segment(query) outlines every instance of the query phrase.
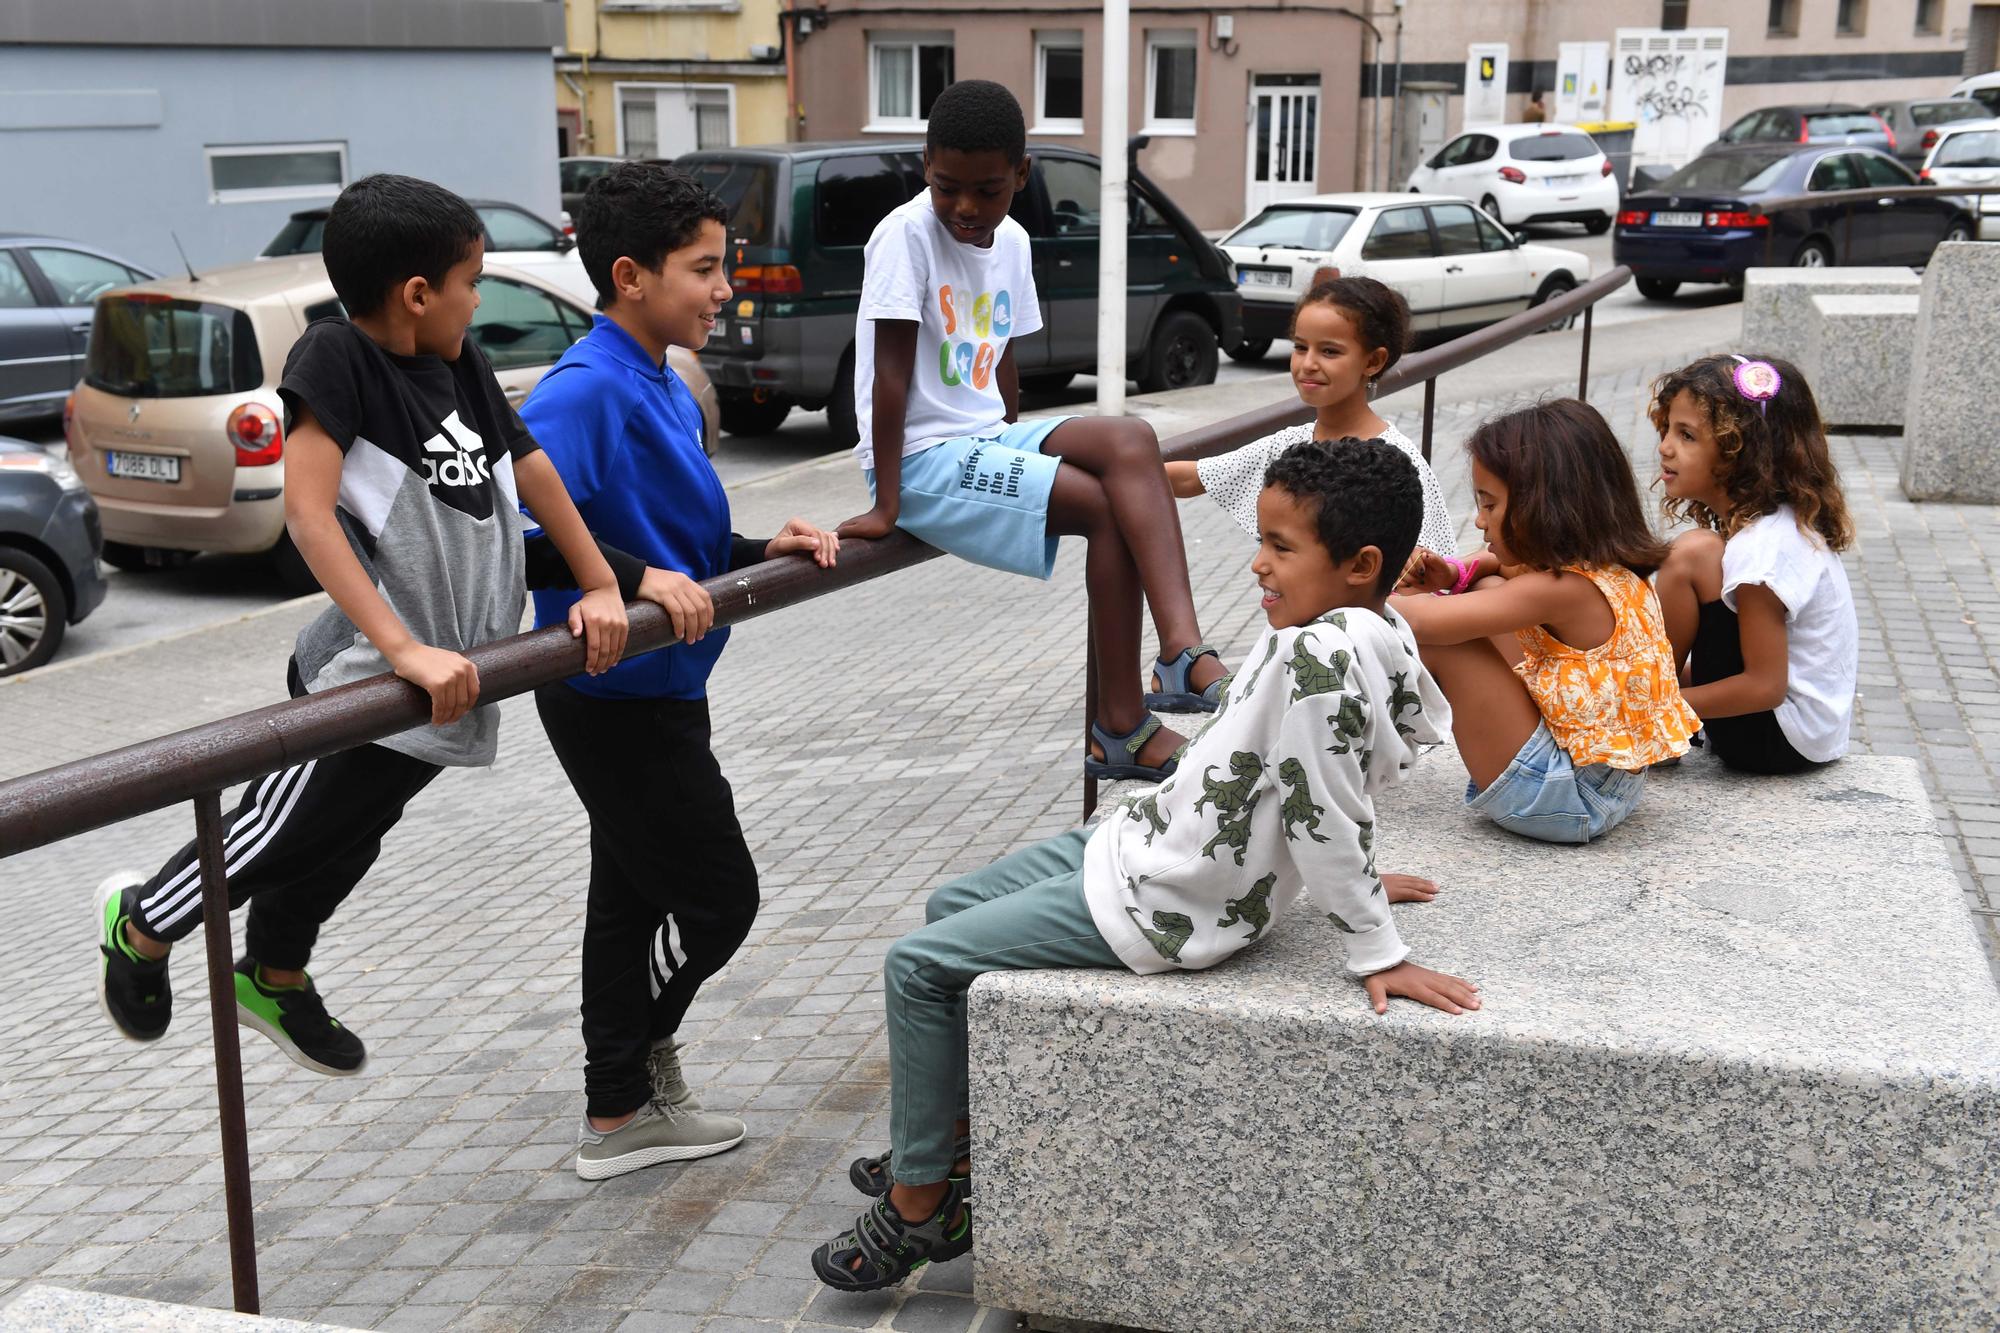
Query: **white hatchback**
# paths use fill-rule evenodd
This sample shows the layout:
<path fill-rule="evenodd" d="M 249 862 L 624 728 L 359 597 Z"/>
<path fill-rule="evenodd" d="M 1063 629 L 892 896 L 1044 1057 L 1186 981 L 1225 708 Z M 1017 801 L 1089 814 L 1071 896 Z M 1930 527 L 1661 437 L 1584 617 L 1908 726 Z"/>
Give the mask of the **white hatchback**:
<path fill-rule="evenodd" d="M 1591 277 L 1589 257 L 1571 250 L 1521 242 L 1484 212 L 1452 196 L 1377 193 L 1315 195 L 1272 204 L 1218 243 L 1234 263 L 1243 300 L 1244 341 L 1230 354 L 1242 362 L 1262 359 L 1273 341 L 1288 338 L 1292 309 L 1323 269 L 1341 276 L 1376 278 L 1400 292 L 1411 307 L 1413 330 L 1420 335 L 1476 327 L 1503 319 L 1580 285 Z"/>
<path fill-rule="evenodd" d="M 1926 157 L 1918 177 L 1922 183 L 1943 186 L 2000 186 L 2000 119 L 1954 122 L 1937 128 L 1938 139 Z M 1985 241 L 2000 240 L 2000 195 L 1967 196 L 1968 203 L 1977 200 L 1978 238 Z"/>
<path fill-rule="evenodd" d="M 1611 163 L 1588 133 L 1568 125 L 1528 123 L 1481 127 L 1454 138 L 1410 175 L 1407 187 L 1413 192 L 1448 194 L 1474 201 L 1509 227 L 1532 223 L 1579 222 L 1594 236 L 1608 231 L 1619 208 L 1620 194 Z"/>

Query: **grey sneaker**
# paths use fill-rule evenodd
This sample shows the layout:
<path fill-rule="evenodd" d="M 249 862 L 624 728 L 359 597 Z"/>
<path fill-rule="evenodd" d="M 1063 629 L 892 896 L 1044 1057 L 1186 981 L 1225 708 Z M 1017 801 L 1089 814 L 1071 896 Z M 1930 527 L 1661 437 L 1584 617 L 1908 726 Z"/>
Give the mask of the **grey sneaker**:
<path fill-rule="evenodd" d="M 656 1099 L 641 1107 L 632 1120 L 616 1130 L 601 1132 L 591 1128 L 587 1116 L 581 1123 L 575 1170 L 584 1180 L 603 1180 L 665 1162 L 688 1160 L 718 1154 L 735 1146 L 745 1137 L 747 1125 L 734 1117 L 689 1108 L 688 1102 L 677 1105 Z"/>
<path fill-rule="evenodd" d="M 654 1100 L 689 1111 L 700 1112 L 705 1108 L 693 1096 L 685 1081 L 681 1068 L 678 1053 L 681 1048 L 671 1037 L 654 1044 L 647 1059 Z"/>

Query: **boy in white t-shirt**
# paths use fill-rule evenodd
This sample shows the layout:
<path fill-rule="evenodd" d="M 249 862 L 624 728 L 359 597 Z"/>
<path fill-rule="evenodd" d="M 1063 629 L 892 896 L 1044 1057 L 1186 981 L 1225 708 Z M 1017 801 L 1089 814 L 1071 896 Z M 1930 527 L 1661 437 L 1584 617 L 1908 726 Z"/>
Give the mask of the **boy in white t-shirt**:
<path fill-rule="evenodd" d="M 1091 633 L 1106 670 L 1085 771 L 1095 777 L 1159 780 L 1171 775 L 1182 738 L 1148 715 L 1148 708 L 1213 711 L 1226 670 L 1217 653 L 1200 642 L 1177 513 L 1151 426 L 1132 418 L 1069 417 L 1019 422 L 1019 378 L 1011 340 L 1042 328 L 1028 235 L 1007 213 L 1030 173 L 1021 107 L 999 83 L 968 79 L 945 88 L 930 110 L 924 157 L 927 190 L 886 216 L 869 239 L 855 350 L 857 455 L 874 499 L 873 508 L 838 527 L 840 538 L 881 538 L 895 526 L 974 563 L 1042 578 L 1051 574 L 1060 534 L 1086 537 Z M 1141 593 L 1153 614 L 1160 645 L 1153 693 L 1145 694 L 1124 666 L 1139 657 Z"/>

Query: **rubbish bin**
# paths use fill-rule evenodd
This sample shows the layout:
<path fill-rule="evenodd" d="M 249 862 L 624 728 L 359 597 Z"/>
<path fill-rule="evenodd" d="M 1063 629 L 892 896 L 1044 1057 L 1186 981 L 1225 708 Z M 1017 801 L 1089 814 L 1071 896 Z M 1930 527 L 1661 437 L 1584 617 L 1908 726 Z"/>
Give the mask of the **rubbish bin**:
<path fill-rule="evenodd" d="M 1577 128 L 1589 134 L 1608 158 L 1620 188 L 1621 197 L 1630 190 L 1630 167 L 1636 122 L 1594 122 L 1577 124 Z"/>

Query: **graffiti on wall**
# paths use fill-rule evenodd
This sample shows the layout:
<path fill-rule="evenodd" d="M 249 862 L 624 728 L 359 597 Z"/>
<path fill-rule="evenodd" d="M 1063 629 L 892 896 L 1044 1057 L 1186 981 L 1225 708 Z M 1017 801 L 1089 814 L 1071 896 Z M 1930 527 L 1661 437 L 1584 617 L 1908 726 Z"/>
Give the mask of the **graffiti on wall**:
<path fill-rule="evenodd" d="M 1705 120 L 1711 115 L 1706 75 L 1712 75 L 1721 63 L 1718 57 L 1687 52 L 1662 52 L 1649 55 L 1627 54 L 1621 69 L 1622 78 L 1629 82 L 1633 103 L 1641 120 Z M 1701 61 L 1698 74 L 1696 61 Z"/>

